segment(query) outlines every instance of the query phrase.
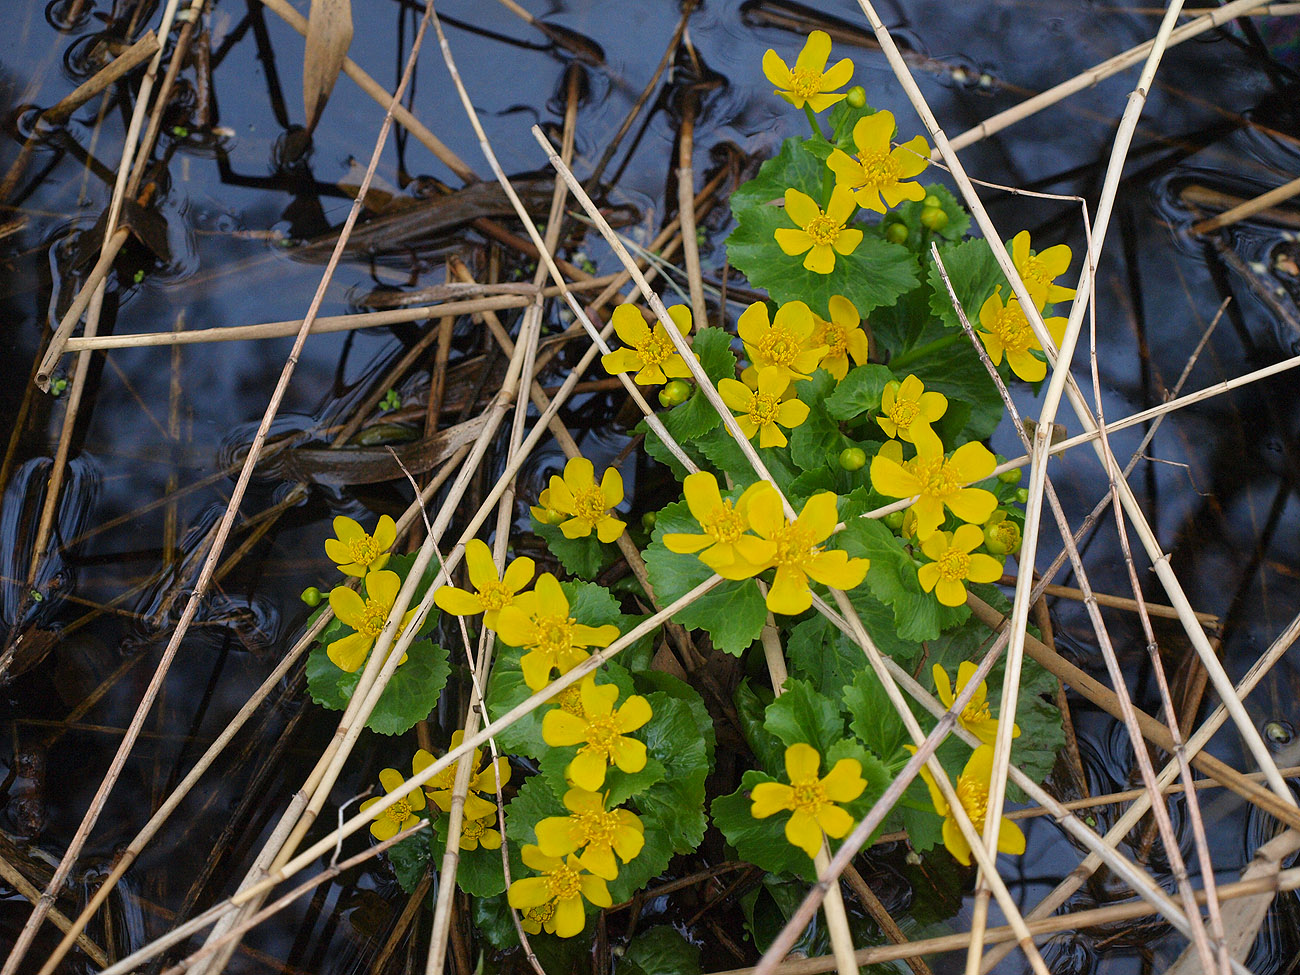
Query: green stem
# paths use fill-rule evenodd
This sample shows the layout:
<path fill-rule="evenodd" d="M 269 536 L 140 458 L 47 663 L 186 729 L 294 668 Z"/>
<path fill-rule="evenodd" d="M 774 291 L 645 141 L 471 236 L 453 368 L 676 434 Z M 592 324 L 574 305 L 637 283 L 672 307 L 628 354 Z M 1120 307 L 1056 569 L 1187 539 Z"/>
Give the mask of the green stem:
<path fill-rule="evenodd" d="M 963 333 L 957 331 L 921 346 L 914 348 L 891 360 L 889 364 L 890 371 L 896 371 L 934 352 L 941 350 L 954 344 L 964 337 Z"/>
<path fill-rule="evenodd" d="M 813 136 L 825 140 L 825 137 L 820 127 L 818 120 L 809 103 L 805 102 L 803 108 L 810 125 Z"/>

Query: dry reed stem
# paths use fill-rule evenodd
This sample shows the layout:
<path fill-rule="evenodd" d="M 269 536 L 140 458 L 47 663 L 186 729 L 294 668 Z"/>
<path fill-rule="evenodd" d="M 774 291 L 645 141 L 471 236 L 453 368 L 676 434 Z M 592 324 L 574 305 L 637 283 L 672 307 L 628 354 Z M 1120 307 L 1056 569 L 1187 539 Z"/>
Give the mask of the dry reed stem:
<path fill-rule="evenodd" d="M 109 965 L 109 960 L 103 949 L 84 934 L 80 928 L 73 930 L 73 922 L 56 907 L 51 907 L 48 916 L 52 924 L 65 933 L 65 939 L 69 945 L 74 943 L 92 961 L 101 968 Z M 40 897 L 40 890 L 34 886 L 20 870 L 0 855 L 0 878 L 23 898 L 34 904 Z"/>
<path fill-rule="evenodd" d="M 1190 234 L 1201 235 L 1237 223 L 1263 211 L 1276 204 L 1290 199 L 1300 193 L 1300 179 L 1299 177 L 1215 216 L 1198 222 L 1188 229 Z"/>
<path fill-rule="evenodd" d="M 695 117 L 698 105 L 698 96 L 692 88 L 684 94 L 683 115 L 679 131 L 678 164 L 676 172 L 678 209 L 682 233 L 682 251 L 688 277 L 691 310 L 696 329 L 707 326 L 708 320 L 700 262 L 694 208 L 694 178 L 693 161 Z"/>

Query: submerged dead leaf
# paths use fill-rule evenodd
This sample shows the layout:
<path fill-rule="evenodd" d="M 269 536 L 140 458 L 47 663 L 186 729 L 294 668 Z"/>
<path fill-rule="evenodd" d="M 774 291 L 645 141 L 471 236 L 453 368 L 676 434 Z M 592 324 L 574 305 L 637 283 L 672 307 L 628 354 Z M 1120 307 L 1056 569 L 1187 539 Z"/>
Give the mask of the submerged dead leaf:
<path fill-rule="evenodd" d="M 313 131 L 344 64 L 353 34 L 353 26 L 350 0 L 312 0 L 307 32 L 304 62 L 303 87 L 307 132 Z"/>

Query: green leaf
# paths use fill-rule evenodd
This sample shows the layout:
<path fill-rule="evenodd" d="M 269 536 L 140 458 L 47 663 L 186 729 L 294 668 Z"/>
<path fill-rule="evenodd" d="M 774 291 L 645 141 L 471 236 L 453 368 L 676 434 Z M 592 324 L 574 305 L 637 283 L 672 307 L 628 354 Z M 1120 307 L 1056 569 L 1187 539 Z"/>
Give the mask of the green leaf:
<path fill-rule="evenodd" d="M 429 836 L 432 830 L 426 829 L 402 840 L 387 850 L 387 857 L 399 884 L 407 894 L 414 893 L 420 882 L 431 859 Z"/>
<path fill-rule="evenodd" d="M 779 769 L 783 768 L 784 747 L 778 738 L 764 726 L 766 707 L 774 700 L 770 689 L 763 687 L 755 688 L 748 679 L 742 679 L 736 688 L 733 698 L 743 736 L 761 767 Z"/>
<path fill-rule="evenodd" d="M 621 634 L 631 628 L 626 625 L 618 603 L 606 588 L 588 582 L 570 581 L 561 583 L 561 588 L 570 604 L 570 616 L 580 623 L 592 626 L 612 624 L 619 628 Z"/>
<path fill-rule="evenodd" d="M 566 538 L 558 526 L 544 524 L 530 514 L 533 532 L 545 541 L 547 547 L 571 575 L 587 579 L 595 578 L 613 557 L 608 548 L 601 543 L 595 533 L 575 539 Z"/>
<path fill-rule="evenodd" d="M 785 836 L 784 827 L 790 814 L 780 813 L 764 819 L 756 819 L 751 815 L 752 802 L 748 795 L 758 783 L 778 781 L 763 771 L 751 770 L 744 772 L 738 791 L 714 800 L 711 807 L 712 820 L 741 859 L 770 872 L 794 874 L 806 880 L 816 879 L 813 862 L 802 849 L 791 844 Z"/>
<path fill-rule="evenodd" d="M 533 692 L 525 684 L 519 662 L 524 650 L 499 644 L 486 691 L 486 703 L 489 716 L 495 721 L 531 696 Z M 505 752 L 536 759 L 542 757 L 548 749 L 543 740 L 541 732 L 542 716 L 549 706 L 544 705 L 497 732 L 496 739 L 499 748 Z"/>
<path fill-rule="evenodd" d="M 802 299 L 818 314 L 827 308 L 830 297 L 839 293 L 852 302 L 864 318 L 877 307 L 890 305 L 918 284 L 917 261 L 907 249 L 874 236 L 865 236 L 851 255 L 837 255 L 833 272 L 823 275 L 803 268 L 803 256 L 786 256 L 775 241 L 775 229 L 795 226 L 782 207 L 772 203 L 783 199 L 787 187 L 798 189 L 825 206 L 829 171 L 824 162 L 806 148 L 801 139 L 786 139 L 779 154 L 763 164 L 757 176 L 732 194 L 731 207 L 738 224 L 726 243 L 730 262 L 747 276 L 752 287 L 765 289 L 778 304 Z"/>
<path fill-rule="evenodd" d="M 470 904 L 475 932 L 485 938 L 492 947 L 501 950 L 513 948 L 519 945 L 518 937 L 505 896 L 499 895 L 491 898 L 472 898 Z"/>
<path fill-rule="evenodd" d="M 842 759 L 851 759 L 858 762 L 866 787 L 857 799 L 841 804 L 857 821 L 862 820 L 893 781 L 893 776 L 887 766 L 872 752 L 864 748 L 858 741 L 846 738 L 837 742 L 824 754 L 821 775 L 826 775 Z M 832 854 L 839 847 L 839 840 L 830 840 Z M 874 836 L 884 831 L 878 827 Z"/>
<path fill-rule="evenodd" d="M 823 696 L 838 704 L 857 673 L 867 664 L 863 652 L 822 615 L 816 615 L 798 623 L 790 630 L 786 640 L 786 655 L 791 674 L 810 683 Z"/>
<path fill-rule="evenodd" d="M 723 581 L 672 618 L 689 629 L 702 629 L 709 633 L 716 648 L 738 656 L 757 639 L 766 621 L 767 613 L 764 599 L 753 580 Z M 665 533 L 699 534 L 701 530 L 684 501 L 666 506 L 658 513 L 652 541 L 644 553 L 649 580 L 661 605 L 669 605 L 712 576 L 712 571 L 694 555 L 669 552 L 661 541 Z"/>
<path fill-rule="evenodd" d="M 844 704 L 850 716 L 849 729 L 875 754 L 883 757 L 891 765 L 897 760 L 906 762 L 908 754 L 903 747 L 910 740 L 903 722 L 874 671 L 868 666 L 858 672 L 852 684 L 844 690 Z"/>
<path fill-rule="evenodd" d="M 473 897 L 486 898 L 502 893 L 506 887 L 500 847 L 494 850 L 479 846 L 470 851 L 460 849 L 455 881 L 461 890 Z M 449 814 L 441 814 L 434 822 L 434 835 L 431 841 L 435 862 L 441 864 L 446 847 L 450 820 Z"/>
<path fill-rule="evenodd" d="M 369 729 L 384 735 L 402 734 L 429 715 L 436 705 L 449 673 L 446 650 L 428 640 L 419 640 L 408 648 L 406 662 L 398 666 L 366 724 Z M 309 692 L 316 703 L 333 710 L 343 710 L 349 702 L 361 676 L 362 670 L 347 674 L 328 659 L 325 643 L 318 643 L 309 654 L 306 667 Z"/>
<path fill-rule="evenodd" d="M 824 401 L 836 388 L 836 382 L 824 369 L 817 369 L 810 380 L 794 384 L 799 399 L 809 406 L 809 415 L 804 423 L 792 430 L 789 437 L 790 456 L 796 465 L 806 471 L 836 463 L 839 453 L 851 443 L 841 433 L 837 424 L 828 414 Z"/>
<path fill-rule="evenodd" d="M 956 295 L 972 325 L 977 328 L 980 309 L 985 301 L 999 285 L 1006 285 L 1006 280 L 994 257 L 987 241 L 980 237 L 940 249 L 940 256 Z M 930 300 L 931 309 L 948 327 L 960 329 L 960 322 L 937 265 L 932 264 L 926 275 L 932 289 Z"/>
<path fill-rule="evenodd" d="M 703 840 L 706 824 L 704 812 L 705 782 L 712 768 L 705 740 L 696 733 L 697 722 L 688 703 L 662 692 L 646 695 L 654 713 L 652 720 L 642 730 L 649 757 L 662 763 L 666 771 L 665 778 L 634 799 L 634 804 L 645 817 L 658 819 L 668 834 L 672 851 L 682 853 L 694 852 Z"/>
<path fill-rule="evenodd" d="M 824 756 L 834 744 L 844 738 L 844 721 L 835 705 L 828 699 L 814 690 L 808 682 L 791 678 L 786 681 L 783 694 L 775 699 L 766 709 L 765 728 L 783 743 L 787 748 L 797 743 L 808 743 Z"/>
<path fill-rule="evenodd" d="M 942 819 L 930 804 L 928 792 L 919 775 L 909 787 L 904 799 L 898 806 L 903 828 L 907 831 L 909 844 L 918 852 L 925 852 L 942 844 Z"/>
<path fill-rule="evenodd" d="M 923 187 L 927 197 L 933 196 L 939 199 L 940 207 L 948 217 L 948 222 L 943 229 L 937 232 L 940 238 L 950 241 L 960 241 L 969 229 L 971 220 L 968 213 L 960 201 L 942 184 L 928 184 Z M 925 206 L 925 201 L 905 201 L 891 211 L 901 218 L 911 228 L 921 230 L 920 215 Z M 919 247 L 921 240 L 921 235 L 916 233 L 916 242 Z"/>
<path fill-rule="evenodd" d="M 513 852 L 524 845 L 536 843 L 535 825 L 543 819 L 551 817 L 563 817 L 569 814 L 562 801 L 539 775 L 533 775 L 524 780 L 517 794 L 506 806 L 506 830 Z M 516 867 L 512 860 L 512 876 Z"/>
<path fill-rule="evenodd" d="M 879 409 L 884 387 L 896 377 L 887 367 L 875 364 L 869 364 L 852 368 L 825 400 L 825 408 L 830 416 L 839 420 L 850 420 L 870 411 Z"/>
<path fill-rule="evenodd" d="M 614 904 L 629 900 L 637 891 L 645 888 L 650 880 L 666 870 L 673 856 L 673 835 L 659 814 L 647 815 L 640 816 L 643 827 L 644 844 L 639 854 L 629 862 L 620 865 L 618 878 L 608 884 Z"/>
<path fill-rule="evenodd" d="M 695 723 L 697 733 L 704 742 L 708 761 L 712 764 L 715 754 L 716 738 L 713 720 L 700 694 L 689 684 L 670 674 L 646 669 L 632 675 L 636 691 L 644 695 L 660 692 L 686 704 Z"/>
<path fill-rule="evenodd" d="M 721 421 L 717 410 L 697 387 L 692 396 L 684 403 L 658 415 L 669 433 L 679 444 L 687 444 L 718 426 Z M 731 336 L 724 329 L 705 327 L 696 332 L 692 346 L 699 358 L 701 366 L 715 387 L 721 378 L 735 378 L 736 357 L 731 350 Z"/>
<path fill-rule="evenodd" d="M 629 944 L 618 966 L 619 975 L 699 975 L 702 971 L 699 948 L 688 941 L 670 925 L 664 924 L 641 931 Z"/>

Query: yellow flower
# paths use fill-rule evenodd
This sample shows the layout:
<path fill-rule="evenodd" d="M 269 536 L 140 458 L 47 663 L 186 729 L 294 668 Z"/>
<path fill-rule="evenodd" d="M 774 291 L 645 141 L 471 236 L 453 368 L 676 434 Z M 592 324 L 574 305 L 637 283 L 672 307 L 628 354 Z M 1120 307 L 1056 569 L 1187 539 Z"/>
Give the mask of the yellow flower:
<path fill-rule="evenodd" d="M 499 580 L 491 552 L 485 542 L 473 538 L 465 546 L 465 560 L 470 581 L 477 591 L 472 593 L 450 586 L 442 586 L 435 594 L 434 602 L 442 610 L 453 615 L 464 616 L 484 613 L 484 627 L 495 629 L 500 610 L 514 601 L 518 592 L 532 580 L 535 570 L 535 562 L 530 558 L 524 556 L 514 560 L 507 567 Z"/>
<path fill-rule="evenodd" d="M 810 341 L 813 346 L 827 346 L 819 365 L 838 381 L 844 378 L 849 368 L 849 355 L 857 365 L 865 364 L 869 357 L 869 338 L 861 326 L 861 317 L 852 302 L 840 295 L 834 295 L 828 300 L 830 319 L 826 320 L 814 315 L 814 328 Z"/>
<path fill-rule="evenodd" d="M 1065 244 L 1055 245 L 1039 253 L 1031 255 L 1029 231 L 1021 231 L 1012 240 L 1010 246 L 1013 263 L 1038 308 L 1075 297 L 1075 290 L 1054 284 L 1054 279 L 1068 270 L 1072 257 L 1071 249 Z"/>
<path fill-rule="evenodd" d="M 544 928 L 549 931 L 554 932 L 555 903 L 551 901 L 525 909 L 521 913 L 521 924 L 526 933 L 533 935 L 541 933 Z"/>
<path fill-rule="evenodd" d="M 955 784 L 955 791 L 962 806 L 977 830 L 982 830 L 987 810 L 994 752 L 990 745 L 980 745 L 973 753 Z M 923 766 L 920 772 L 928 787 L 935 810 L 944 818 L 942 833 L 945 847 L 963 865 L 970 865 L 970 846 L 958 826 L 948 803 L 941 793 L 928 769 Z M 1014 822 L 1003 816 L 999 826 L 997 848 L 999 852 L 1018 855 L 1025 851 L 1025 839 L 1020 827 Z"/>
<path fill-rule="evenodd" d="M 986 300 L 980 310 L 978 335 L 995 365 L 1000 365 L 1004 351 L 1011 370 L 1021 379 L 1031 383 L 1041 380 L 1046 376 L 1046 361 L 1033 355 L 1031 351 L 1041 351 L 1042 347 L 1029 324 L 1017 298 L 1011 298 L 1004 307 L 1000 294 L 1000 287 Z M 1050 317 L 1043 320 L 1058 347 L 1063 338 L 1067 320 L 1063 317 Z"/>
<path fill-rule="evenodd" d="M 948 404 L 945 395 L 932 391 L 925 391 L 923 383 L 914 375 L 909 375 L 901 384 L 894 380 L 887 384 L 882 394 L 881 414 L 876 420 L 887 436 L 916 444 L 925 446 L 925 452 L 941 452 L 943 446 L 930 426 L 944 415 Z"/>
<path fill-rule="evenodd" d="M 582 457 L 574 457 L 566 463 L 562 478 L 558 475 L 552 475 L 549 486 L 549 507 L 568 516 L 559 526 L 566 538 L 573 539 L 589 536 L 594 529 L 601 542 L 613 542 L 622 534 L 626 526 L 624 522 L 611 515 L 609 511 L 623 501 L 624 488 L 621 476 L 615 467 L 606 469 L 598 486 L 595 481 L 592 461 Z"/>
<path fill-rule="evenodd" d="M 757 377 L 757 389 L 753 389 L 734 379 L 724 378 L 719 381 L 718 391 L 725 404 L 735 413 L 738 425 L 746 438 L 751 440 L 758 434 L 760 447 L 784 447 L 789 442 L 779 426 L 792 429 L 806 421 L 810 411 L 808 405 L 793 397 L 789 379 L 776 366 L 766 366 L 759 370 Z"/>
<path fill-rule="evenodd" d="M 785 809 L 794 811 L 785 826 L 785 835 L 790 843 L 806 852 L 810 858 L 815 857 L 823 842 L 823 833 L 832 838 L 840 838 L 848 834 L 854 823 L 853 816 L 835 804 L 856 800 L 863 792 L 867 784 L 861 775 L 861 765 L 857 760 L 849 758 L 840 759 L 824 778 L 819 778 L 821 755 L 811 746 L 801 742 L 786 748 L 785 764 L 789 785 L 773 782 L 759 783 L 751 792 L 752 805 L 751 816 L 761 820 Z"/>
<path fill-rule="evenodd" d="M 593 677 L 589 676 L 582 681 L 581 691 L 584 716 L 580 717 L 559 708 L 553 708 L 543 717 L 543 738 L 546 744 L 555 747 L 581 745 L 565 773 L 574 785 L 593 793 L 603 785 L 608 765 L 612 763 L 626 773 L 640 772 L 646 765 L 646 745 L 625 735 L 646 725 L 652 716 L 652 709 L 644 697 L 632 694 L 618 709 L 613 708 L 620 692 L 616 685 L 596 685 Z"/>
<path fill-rule="evenodd" d="M 623 863 L 628 863 L 639 854 L 644 844 L 644 827 L 636 815 L 625 809 L 605 810 L 605 796 L 579 788 L 571 788 L 566 793 L 562 801 L 571 814 L 566 817 L 549 817 L 538 822 L 535 828 L 538 848 L 548 856 L 561 857 L 585 848 L 578 861 L 592 873 L 607 880 L 617 879 L 618 871 L 615 852 Z"/>
<path fill-rule="evenodd" d="M 998 720 L 990 716 L 986 682 L 982 681 L 958 718 L 959 724 L 978 738 L 982 743 L 991 745 L 997 736 Z M 963 660 L 958 667 L 956 689 L 952 688 L 947 674 L 939 664 L 933 666 L 933 675 L 939 700 L 950 710 L 953 702 L 971 680 L 977 669 L 973 662 Z M 1013 725 L 1012 737 L 1019 737 L 1020 731 L 1017 725 Z M 975 824 L 982 827 L 982 821 Z"/>
<path fill-rule="evenodd" d="M 642 385 L 654 385 L 666 383 L 669 378 L 686 378 L 690 376 L 690 370 L 680 354 L 676 350 L 663 324 L 655 323 L 652 330 L 633 304 L 624 304 L 616 308 L 611 319 L 616 333 L 626 346 L 602 356 L 602 363 L 611 376 L 636 370 L 635 382 Z M 690 332 L 693 324 L 690 309 L 683 304 L 668 308 L 669 316 L 684 336 Z"/>
<path fill-rule="evenodd" d="M 472 761 L 473 768 L 463 807 L 465 819 L 483 819 L 496 814 L 497 775 L 502 786 L 510 782 L 511 768 L 505 756 L 498 758 L 494 767 L 492 762 L 482 769 L 478 769 L 482 758 L 481 749 L 475 748 Z M 450 811 L 453 795 L 453 789 L 459 762 L 454 762 L 438 773 L 426 783 L 425 788 L 429 798 L 438 808 L 445 812 Z M 423 749 L 418 749 L 413 759 L 413 770 L 417 775 L 434 762 L 434 755 Z M 459 729 L 453 733 L 449 750 L 456 750 L 464 741 L 464 729 Z M 485 799 L 480 793 L 490 797 Z"/>
<path fill-rule="evenodd" d="M 423 793 L 418 789 L 413 789 L 382 812 L 376 814 L 370 826 L 371 833 L 379 840 L 387 840 L 418 822 L 417 812 L 423 810 L 426 805 Z M 392 793 L 401 786 L 406 777 L 395 769 L 385 768 L 378 774 L 386 795 Z M 360 803 L 360 810 L 364 812 L 374 805 L 380 802 L 383 797 L 374 797 Z"/>
<path fill-rule="evenodd" d="M 497 634 L 506 644 L 527 649 L 520 662 L 525 682 L 530 689 L 538 690 L 550 681 L 551 669 L 558 669 L 561 676 L 589 657 L 586 647 L 606 647 L 619 636 L 618 628 L 611 624 L 594 627 L 578 623 L 570 615 L 569 603 L 555 576 L 545 572 L 538 579 L 534 590 L 517 596 L 513 604 L 502 609 L 497 622 Z"/>
<path fill-rule="evenodd" d="M 795 256 L 808 252 L 803 262 L 804 269 L 820 274 L 829 274 L 834 270 L 836 253 L 846 256 L 852 253 L 864 237 L 861 230 L 844 226 L 856 207 L 851 192 L 836 185 L 832 192 L 830 201 L 825 211 L 809 196 L 794 188 L 787 189 L 784 199 L 786 213 L 799 229 L 777 228 L 774 233 L 776 241 L 786 255 Z"/>
<path fill-rule="evenodd" d="M 747 488 L 734 504 L 728 499 L 723 499 L 714 475 L 708 472 L 700 471 L 687 476 L 683 483 L 683 493 L 689 509 L 702 528 L 704 534 L 665 533 L 662 541 L 668 550 L 680 554 L 698 553 L 700 560 L 720 575 L 733 579 L 748 578 L 763 570 L 769 563 L 775 549 L 772 543 L 749 534 L 748 509 L 755 497 L 774 492 L 772 485 L 765 481 L 759 481 Z"/>
<path fill-rule="evenodd" d="M 397 574 L 389 570 L 379 570 L 366 573 L 364 585 L 366 598 L 346 586 L 335 587 L 329 594 L 330 605 L 338 620 L 356 631 L 327 645 L 327 657 L 341 669 L 351 674 L 361 667 L 383 628 L 401 587 L 401 580 Z M 394 639 L 400 635 L 419 607 L 413 607 L 404 614 Z M 399 663 L 404 663 L 408 657 L 404 655 Z"/>
<path fill-rule="evenodd" d="M 1015 521 L 1009 518 L 1006 511 L 998 510 L 993 513 L 984 525 L 985 546 L 990 553 L 996 556 L 1017 553 L 1022 543 L 1022 535 L 1020 527 Z"/>
<path fill-rule="evenodd" d="M 777 89 L 776 93 L 799 110 L 807 103 L 814 113 L 818 113 L 845 98 L 845 93 L 832 94 L 834 90 L 847 84 L 853 74 L 853 62 L 847 58 L 841 59 L 827 72 L 826 67 L 831 48 L 830 35 L 816 29 L 809 36 L 797 59 L 792 71 L 772 48 L 765 52 L 762 63 L 764 75 Z"/>
<path fill-rule="evenodd" d="M 751 505 L 751 525 L 760 536 L 774 543 L 775 550 L 770 563 L 776 567 L 775 577 L 766 599 L 766 606 L 773 614 L 794 615 L 810 608 L 812 601 L 808 578 L 835 589 L 850 590 L 861 584 L 869 568 L 869 560 L 850 557 L 842 550 L 827 550 L 819 547 L 833 533 L 837 524 L 837 496 L 827 491 L 810 497 L 794 522 L 787 522 L 777 495 L 773 493 L 756 498 Z"/>
<path fill-rule="evenodd" d="M 383 514 L 379 519 L 373 536 L 366 533 L 358 522 L 348 516 L 338 516 L 332 520 L 336 537 L 325 540 L 325 549 L 328 556 L 344 574 L 359 578 L 365 577 L 367 571 L 383 569 L 391 556 L 388 550 L 396 540 L 396 527 L 392 517 Z"/>
<path fill-rule="evenodd" d="M 508 902 L 511 907 L 525 912 L 525 929 L 529 926 L 529 914 L 536 927 L 563 938 L 571 937 L 581 932 L 585 925 L 583 898 L 598 907 L 609 908 L 612 902 L 605 880 L 585 872 L 575 856 L 570 855 L 567 861 L 546 855 L 535 845 L 526 845 L 519 851 L 524 864 L 544 876 L 515 880 L 508 890 Z"/>
<path fill-rule="evenodd" d="M 558 525 L 567 520 L 568 516 L 554 508 L 551 501 L 551 492 L 549 487 L 542 489 L 538 497 L 538 505 L 530 507 L 530 512 L 540 523 L 550 525 Z"/>
<path fill-rule="evenodd" d="M 987 554 L 971 554 L 985 540 L 982 529 L 968 523 L 958 527 L 954 533 L 937 531 L 922 540 L 921 547 L 925 555 L 932 560 L 918 568 L 918 580 L 926 592 L 934 591 L 941 604 L 952 607 L 963 605 L 966 601 L 965 581 L 988 583 L 1001 578 L 1003 564 Z"/>
<path fill-rule="evenodd" d="M 462 821 L 462 826 L 459 844 L 460 849 L 464 851 L 473 851 L 481 847 L 488 850 L 499 850 L 502 844 L 502 836 L 495 826 L 497 818 L 495 811 L 480 819 L 472 820 L 466 816 Z"/>
<path fill-rule="evenodd" d="M 997 497 L 987 490 L 965 486 L 989 477 L 996 466 L 995 457 L 979 442 L 971 442 L 959 447 L 949 458 L 938 452 L 919 453 L 914 459 L 904 462 L 902 458 L 902 443 L 893 439 L 885 443 L 872 461 L 870 472 L 871 485 L 879 494 L 896 498 L 918 497 L 908 510 L 916 512 L 918 537 L 924 540 L 943 523 L 945 506 L 964 522 L 982 524 L 997 506 Z"/>
<path fill-rule="evenodd" d="M 765 366 L 776 366 L 784 377 L 792 379 L 808 379 L 827 350 L 824 345 L 816 345 L 811 341 L 815 326 L 814 315 L 803 301 L 793 301 L 780 306 L 770 323 L 766 303 L 754 302 L 740 316 L 737 323 L 739 335 L 743 342 L 754 373 Z M 752 383 L 752 379 L 746 375 L 741 377 Z"/>
<path fill-rule="evenodd" d="M 890 141 L 895 129 L 895 118 L 889 111 L 880 111 L 859 120 L 854 127 L 853 137 L 858 153 L 854 158 L 838 148 L 834 150 L 826 162 L 836 177 L 836 183 L 852 190 L 857 203 L 864 208 L 881 213 L 905 200 L 920 201 L 925 198 L 926 192 L 917 182 L 904 182 L 920 174 L 928 165 L 929 146 L 924 137 L 918 135 L 906 144 L 891 150 Z"/>

